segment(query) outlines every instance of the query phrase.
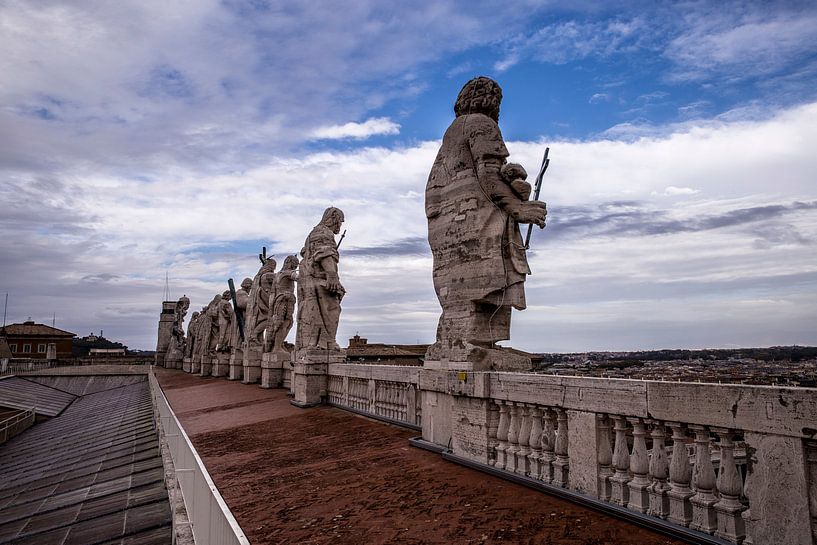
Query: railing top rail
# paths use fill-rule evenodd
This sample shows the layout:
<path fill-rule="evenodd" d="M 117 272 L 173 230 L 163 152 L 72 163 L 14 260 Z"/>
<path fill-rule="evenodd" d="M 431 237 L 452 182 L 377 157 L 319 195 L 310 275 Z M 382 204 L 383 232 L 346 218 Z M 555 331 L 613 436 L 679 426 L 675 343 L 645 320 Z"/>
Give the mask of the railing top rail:
<path fill-rule="evenodd" d="M 151 388 L 155 388 L 156 395 L 161 396 L 161 401 L 167 406 L 170 416 L 174 421 L 182 439 L 187 445 L 198 468 L 208 487 L 211 491 L 218 506 L 238 541 L 242 545 L 250 545 L 249 541 L 218 490 L 207 470 L 197 451 L 193 445 L 167 399 L 157 380 L 152 365 L 148 374 Z"/>

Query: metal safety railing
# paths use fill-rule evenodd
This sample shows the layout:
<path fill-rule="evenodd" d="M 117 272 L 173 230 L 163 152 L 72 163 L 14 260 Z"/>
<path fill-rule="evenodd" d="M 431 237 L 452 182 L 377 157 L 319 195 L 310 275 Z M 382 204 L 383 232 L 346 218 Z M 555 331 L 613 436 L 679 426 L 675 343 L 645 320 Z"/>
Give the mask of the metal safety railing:
<path fill-rule="evenodd" d="M 175 468 L 176 478 L 178 482 L 191 526 L 196 545 L 250 545 L 248 540 L 226 504 L 206 469 L 196 450 L 175 415 L 151 369 L 149 376 L 150 389 L 153 400 L 155 417 L 162 437 L 166 442 Z"/>
<path fill-rule="evenodd" d="M 4 443 L 8 440 L 17 435 L 34 424 L 36 415 L 33 407 L 0 421 L 0 444 Z"/>

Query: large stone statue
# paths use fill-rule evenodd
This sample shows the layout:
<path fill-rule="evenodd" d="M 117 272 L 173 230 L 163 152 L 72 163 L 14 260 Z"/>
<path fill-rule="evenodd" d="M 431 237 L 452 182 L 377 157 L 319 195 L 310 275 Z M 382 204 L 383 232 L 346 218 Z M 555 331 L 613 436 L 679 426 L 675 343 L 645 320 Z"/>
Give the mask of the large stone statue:
<path fill-rule="evenodd" d="M 214 377 L 223 377 L 229 375 L 229 362 L 231 354 L 232 344 L 232 338 L 231 340 L 234 318 L 234 312 L 232 307 L 230 290 L 228 290 L 222 293 L 221 299 L 218 303 L 218 338 L 216 346 L 216 354 L 212 366 L 211 372 Z"/>
<path fill-rule="evenodd" d="M 514 362 L 508 352 L 495 349 L 497 341 L 509 339 L 511 308 L 525 309 L 524 280 L 530 272 L 519 227 L 519 223 L 545 226 L 546 203 L 527 200 L 531 190 L 520 165 L 505 165 L 508 154 L 498 124 L 502 93 L 498 84 L 489 78 L 479 77 L 468 82 L 459 93 L 454 109 L 456 118 L 447 130 L 427 181 L 425 207 L 428 223 L 428 237 L 433 256 L 433 282 L 443 311 L 438 326 L 436 343 L 429 348 L 425 361 L 469 362 L 474 369 L 525 367 L 524 362 Z"/>
<path fill-rule="evenodd" d="M 309 234 L 301 251 L 303 258 L 300 263 L 298 277 L 298 320 L 296 334 L 296 349 L 319 349 L 338 350 L 339 346 L 336 341 L 336 336 L 341 308 L 340 303 L 346 291 L 339 281 L 338 268 L 339 255 L 334 235 L 338 234 L 344 219 L 343 212 L 337 208 L 331 207 L 326 209 L 320 222 Z"/>
<path fill-rule="evenodd" d="M 222 298 L 221 294 L 217 294 L 207 307 L 202 342 L 202 356 L 200 361 L 199 374 L 202 376 L 210 376 L 212 373 L 212 367 L 217 358 L 217 348 L 219 337 L 219 309 Z"/>
<path fill-rule="evenodd" d="M 177 302 L 174 313 L 174 318 L 168 350 L 165 356 L 164 367 L 169 368 L 181 368 L 185 352 L 185 334 L 183 326 L 185 317 L 190 303 L 189 298 L 182 296 Z"/>
<path fill-rule="evenodd" d="M 259 381 L 261 373 L 261 361 L 263 353 L 264 343 L 263 337 L 268 315 L 269 296 L 274 283 L 274 275 L 276 264 L 274 259 L 268 258 L 263 263 L 253 280 L 249 295 L 249 300 L 245 317 L 244 326 L 245 341 L 244 346 L 243 363 L 244 369 L 242 382 L 250 384 Z"/>
<path fill-rule="evenodd" d="M 234 310 L 234 320 L 232 321 L 230 338 L 231 350 L 231 354 L 229 360 L 229 369 L 228 380 L 240 380 L 243 378 L 244 346 L 245 342 L 241 335 L 239 328 L 239 320 L 240 320 L 246 336 L 246 319 L 253 279 L 245 278 L 242 282 L 240 287 L 236 292 L 236 303 L 237 307 Z"/>
<path fill-rule="evenodd" d="M 202 359 L 208 352 L 207 348 L 209 344 L 209 335 L 211 327 L 211 320 L 208 312 L 210 306 L 209 304 L 201 308 L 196 324 L 195 335 L 195 341 L 191 361 L 191 367 L 190 372 L 196 374 L 200 373 Z"/>
<path fill-rule="evenodd" d="M 196 335 L 198 327 L 198 320 L 200 315 L 200 311 L 194 311 L 191 316 L 191 319 L 188 325 L 187 335 L 185 345 L 185 356 L 183 362 L 183 370 L 186 372 L 191 372 L 191 363 L 196 344 Z"/>
<path fill-rule="evenodd" d="M 267 324 L 267 332 L 265 352 L 287 352 L 285 345 L 285 340 L 292 327 L 296 300 L 295 293 L 295 284 L 298 274 L 299 259 L 294 255 L 290 255 L 285 260 L 280 271 L 274 277 L 275 284 L 269 299 L 269 318 Z"/>

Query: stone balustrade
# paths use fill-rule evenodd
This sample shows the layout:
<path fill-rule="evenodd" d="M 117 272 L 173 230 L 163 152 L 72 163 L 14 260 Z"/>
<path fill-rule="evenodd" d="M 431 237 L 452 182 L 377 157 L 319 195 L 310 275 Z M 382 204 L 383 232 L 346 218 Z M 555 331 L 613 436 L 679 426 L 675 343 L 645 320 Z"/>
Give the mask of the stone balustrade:
<path fill-rule="evenodd" d="M 420 368 L 408 366 L 397 366 L 345 364 L 330 364 L 328 368 L 327 387 L 327 399 L 330 404 L 368 414 L 383 419 L 397 422 L 414 427 L 421 426 L 421 406 L 419 402 L 418 379 Z"/>
<path fill-rule="evenodd" d="M 607 502 L 642 517 L 650 517 L 733 543 L 754 544 L 768 543 L 817 544 L 817 389 L 704 384 L 556 376 L 527 373 L 480 372 L 421 369 L 419 385 L 423 395 L 423 439 L 451 449 L 453 456 Z"/>

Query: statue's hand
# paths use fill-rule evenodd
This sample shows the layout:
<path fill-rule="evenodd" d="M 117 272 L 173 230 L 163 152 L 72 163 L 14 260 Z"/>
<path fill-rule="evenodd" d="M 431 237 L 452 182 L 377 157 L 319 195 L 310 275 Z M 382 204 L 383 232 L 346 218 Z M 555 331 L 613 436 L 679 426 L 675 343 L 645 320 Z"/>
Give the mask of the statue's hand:
<path fill-rule="evenodd" d="M 545 226 L 545 221 L 547 214 L 546 203 L 539 201 L 523 201 L 509 208 L 509 212 L 515 221 L 524 224 L 534 224 L 539 226 L 540 228 Z"/>
<path fill-rule="evenodd" d="M 345 292 L 345 291 L 340 283 L 337 275 L 327 275 L 326 289 L 330 292 L 333 293 Z"/>

